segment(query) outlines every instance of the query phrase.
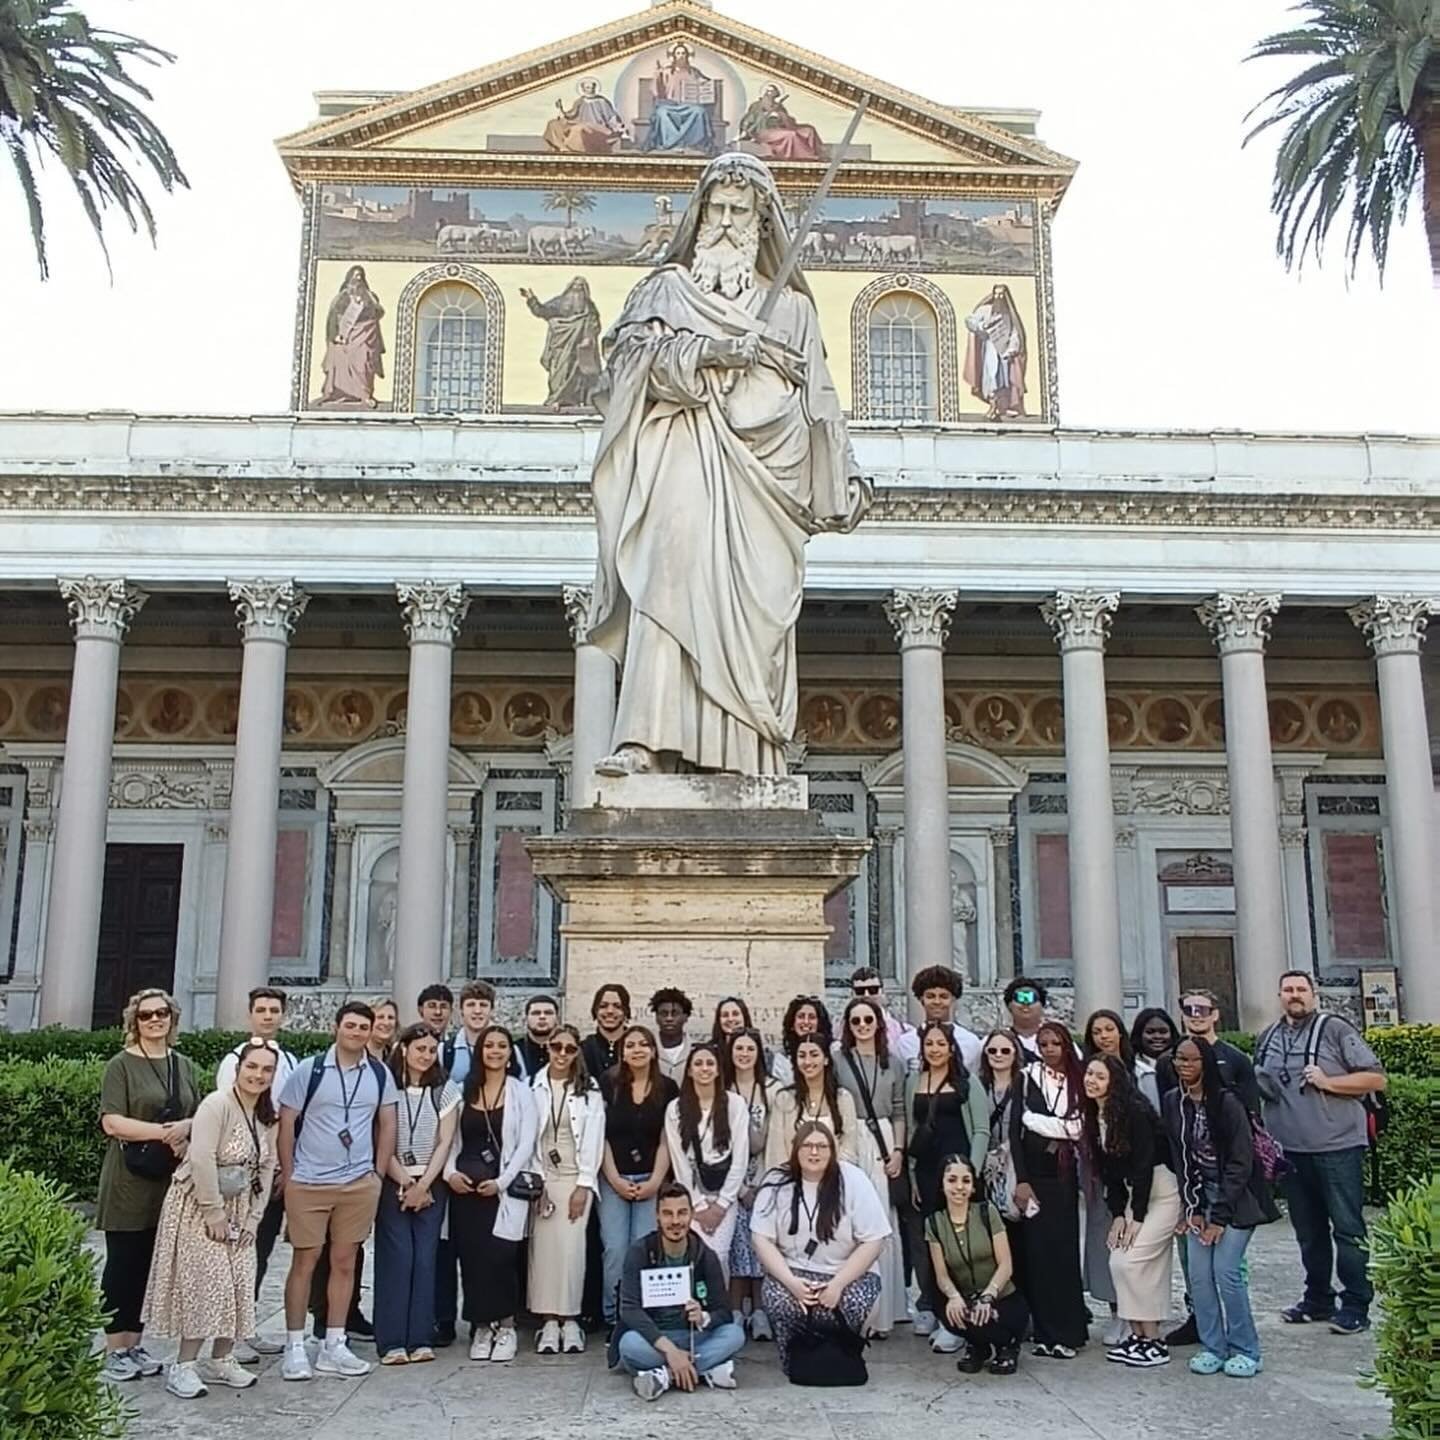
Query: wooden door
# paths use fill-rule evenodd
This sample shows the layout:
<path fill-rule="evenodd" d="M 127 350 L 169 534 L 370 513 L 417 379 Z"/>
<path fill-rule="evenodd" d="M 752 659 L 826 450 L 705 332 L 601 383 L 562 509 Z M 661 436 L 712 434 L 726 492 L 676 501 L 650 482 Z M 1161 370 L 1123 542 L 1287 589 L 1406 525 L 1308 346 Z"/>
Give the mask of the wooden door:
<path fill-rule="evenodd" d="M 1220 999 L 1221 1015 L 1219 1026 L 1222 1031 L 1239 1029 L 1233 936 L 1190 935 L 1178 937 L 1178 975 L 1180 996 L 1191 986 L 1212 991 Z"/>
<path fill-rule="evenodd" d="M 119 1024 L 126 1001 L 140 988 L 157 987 L 173 992 L 179 914 L 183 845 L 138 844 L 108 844 L 106 854 L 92 1028 Z"/>

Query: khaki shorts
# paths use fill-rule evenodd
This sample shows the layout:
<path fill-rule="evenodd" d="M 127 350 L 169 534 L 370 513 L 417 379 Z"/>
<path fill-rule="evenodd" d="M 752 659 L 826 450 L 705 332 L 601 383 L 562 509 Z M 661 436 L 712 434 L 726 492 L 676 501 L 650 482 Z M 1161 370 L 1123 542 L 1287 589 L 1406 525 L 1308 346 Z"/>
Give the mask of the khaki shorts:
<path fill-rule="evenodd" d="M 308 1249 L 322 1247 L 328 1240 L 342 1244 L 360 1244 L 366 1239 L 374 1221 L 381 1192 L 381 1180 L 377 1173 L 372 1172 L 359 1179 L 339 1186 L 327 1186 L 292 1182 L 283 1188 L 288 1240 L 295 1249 Z"/>

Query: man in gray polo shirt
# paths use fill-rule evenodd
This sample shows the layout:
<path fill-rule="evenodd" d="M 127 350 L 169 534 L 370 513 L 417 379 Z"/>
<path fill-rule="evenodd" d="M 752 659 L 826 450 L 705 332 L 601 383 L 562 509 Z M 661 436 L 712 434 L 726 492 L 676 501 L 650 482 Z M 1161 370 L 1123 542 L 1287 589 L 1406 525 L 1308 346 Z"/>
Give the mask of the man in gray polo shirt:
<path fill-rule="evenodd" d="M 1359 1031 L 1341 1017 L 1321 1013 L 1313 977 L 1303 971 L 1287 971 L 1280 979 L 1282 1018 L 1258 1037 L 1254 1062 L 1267 1125 L 1294 1167 L 1282 1185 L 1306 1274 L 1303 1299 L 1281 1313 L 1288 1324 L 1328 1321 L 1334 1333 L 1351 1334 L 1366 1330 L 1373 1289 L 1366 1269 L 1366 1229 L 1363 1217 L 1364 1163 L 1369 1141 L 1364 1097 L 1387 1086 L 1382 1065 Z M 1340 1303 L 1337 1311 L 1333 1282 L 1339 1278 Z"/>
<path fill-rule="evenodd" d="M 315 1371 L 346 1376 L 364 1376 L 371 1367 L 352 1353 L 346 1342 L 345 1321 L 352 1295 L 357 1247 L 365 1240 L 375 1216 L 384 1170 L 395 1149 L 397 1090 L 389 1071 L 367 1052 L 374 1017 L 369 1005 L 348 1001 L 337 1012 L 334 1045 L 324 1054 L 295 1067 L 280 1096 L 279 1161 L 283 1177 L 287 1229 L 293 1253 L 285 1294 L 287 1342 L 282 1374 L 285 1380 L 309 1380 L 313 1373 L 304 1345 L 304 1321 L 312 1277 L 322 1251 L 329 1242 L 328 1322 Z"/>

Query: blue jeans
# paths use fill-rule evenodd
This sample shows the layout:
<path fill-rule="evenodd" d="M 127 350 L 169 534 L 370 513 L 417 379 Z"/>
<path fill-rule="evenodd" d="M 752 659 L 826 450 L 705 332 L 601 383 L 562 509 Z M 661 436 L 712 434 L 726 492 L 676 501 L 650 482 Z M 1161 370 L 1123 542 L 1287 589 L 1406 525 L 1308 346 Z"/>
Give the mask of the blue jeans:
<path fill-rule="evenodd" d="M 604 1287 L 603 1298 L 603 1316 L 608 1325 L 616 1319 L 618 1287 L 621 1279 L 626 1254 L 631 1245 L 656 1230 L 656 1202 L 654 1198 L 633 1202 L 622 1199 L 602 1175 L 599 1180 L 599 1219 L 603 1256 Z M 638 1184 L 650 1179 L 649 1174 L 630 1174 L 621 1177 Z"/>
<path fill-rule="evenodd" d="M 395 1182 L 385 1179 L 377 1212 L 374 1245 L 375 1262 L 373 1319 L 377 1354 L 381 1356 L 393 1349 L 413 1350 L 433 1343 L 435 1323 L 435 1290 L 437 1249 L 448 1196 L 439 1181 L 432 1191 L 434 1203 L 420 1211 L 401 1211 Z"/>
<path fill-rule="evenodd" d="M 694 1332 L 694 1360 L 697 1373 L 703 1375 L 736 1356 L 745 1343 L 744 1329 L 739 1323 L 732 1321 Z M 621 1366 L 632 1376 L 651 1369 L 666 1368 L 665 1357 L 637 1331 L 628 1330 L 621 1335 L 618 1345 Z M 663 1337 L 688 1353 L 691 1331 L 678 1329 L 661 1331 Z"/>
<path fill-rule="evenodd" d="M 1226 1227 L 1216 1244 L 1204 1246 L 1193 1232 L 1186 1237 L 1190 1291 L 1201 1345 L 1222 1360 L 1239 1353 L 1257 1361 L 1261 1358 L 1259 1338 L 1253 1318 L 1247 1282 L 1242 1272 L 1244 1256 L 1254 1230 Z"/>
<path fill-rule="evenodd" d="M 1339 1278 L 1341 1311 L 1366 1318 L 1374 1290 L 1367 1273 L 1365 1247 L 1367 1231 L 1363 1217 L 1365 1146 L 1330 1152 L 1286 1152 L 1294 1168 L 1282 1185 L 1290 1218 L 1299 1246 L 1305 1277 L 1303 1306 L 1314 1315 L 1329 1315 L 1335 1308 L 1333 1280 Z"/>

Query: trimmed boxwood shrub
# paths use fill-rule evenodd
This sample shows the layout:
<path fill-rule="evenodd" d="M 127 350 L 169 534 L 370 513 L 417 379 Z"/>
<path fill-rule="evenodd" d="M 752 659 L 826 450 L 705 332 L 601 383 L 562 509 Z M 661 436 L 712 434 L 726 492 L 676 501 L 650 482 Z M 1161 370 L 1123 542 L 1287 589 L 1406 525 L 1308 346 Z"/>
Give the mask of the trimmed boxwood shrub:
<path fill-rule="evenodd" d="M 125 1411 L 120 1397 L 100 1377 L 104 1353 L 92 1350 L 92 1337 L 104 1321 L 93 1258 L 85 1247 L 86 1223 L 66 1202 L 64 1191 L 56 1182 L 0 1163 L 0 1434 L 8 1440 L 118 1440 L 125 1432 Z"/>
<path fill-rule="evenodd" d="M 122 1048 L 123 1040 L 119 1026 L 90 1031 L 48 1027 L 43 1029 L 15 1033 L 0 1031 L 0 1061 L 15 1058 L 39 1060 L 47 1057 L 108 1059 Z M 227 1030 L 207 1029 L 181 1032 L 175 1039 L 176 1048 L 200 1066 L 214 1069 L 224 1055 L 248 1037 L 248 1032 Z M 331 1032 L 281 1032 L 280 1044 L 301 1058 L 328 1048 L 333 1038 Z"/>
<path fill-rule="evenodd" d="M 1440 1025 L 1415 1024 L 1367 1030 L 1364 1035 L 1390 1076 L 1405 1075 L 1421 1078 L 1440 1078 Z M 1222 1032 L 1221 1037 L 1253 1057 L 1256 1036 L 1249 1032 Z"/>

